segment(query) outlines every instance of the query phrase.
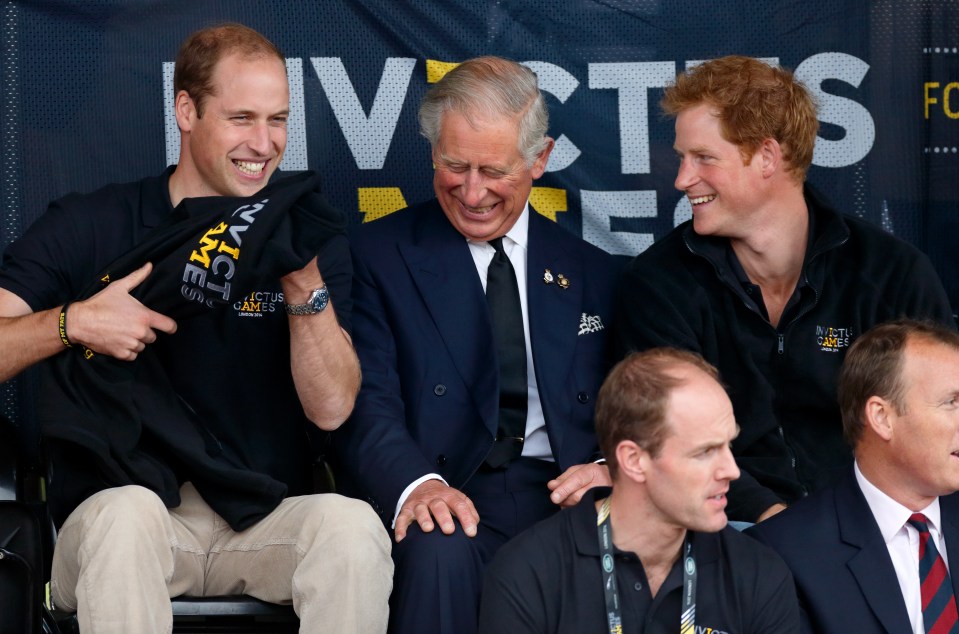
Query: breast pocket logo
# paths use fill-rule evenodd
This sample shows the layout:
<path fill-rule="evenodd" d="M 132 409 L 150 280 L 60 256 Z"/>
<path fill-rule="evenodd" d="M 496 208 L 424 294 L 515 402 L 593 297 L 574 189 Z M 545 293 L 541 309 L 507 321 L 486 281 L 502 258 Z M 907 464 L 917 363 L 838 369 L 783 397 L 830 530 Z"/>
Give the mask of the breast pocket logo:
<path fill-rule="evenodd" d="M 816 343 L 820 350 L 824 352 L 839 352 L 851 345 L 853 336 L 851 330 L 847 327 L 824 326 L 816 325 Z"/>

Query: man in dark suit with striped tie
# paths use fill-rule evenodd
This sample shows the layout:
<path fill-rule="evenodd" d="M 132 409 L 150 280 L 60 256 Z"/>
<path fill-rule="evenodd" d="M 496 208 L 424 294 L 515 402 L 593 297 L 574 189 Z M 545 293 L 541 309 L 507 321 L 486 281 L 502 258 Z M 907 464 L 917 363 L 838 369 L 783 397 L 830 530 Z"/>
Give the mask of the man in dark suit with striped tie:
<path fill-rule="evenodd" d="M 845 438 L 854 446 L 855 464 L 845 479 L 749 530 L 750 534 L 776 549 L 794 572 L 806 632 L 874 632 L 934 634 L 958 632 L 956 600 L 959 557 L 959 474 L 959 334 L 924 322 L 901 320 L 872 328 L 853 345 L 844 362 L 838 383 Z"/>

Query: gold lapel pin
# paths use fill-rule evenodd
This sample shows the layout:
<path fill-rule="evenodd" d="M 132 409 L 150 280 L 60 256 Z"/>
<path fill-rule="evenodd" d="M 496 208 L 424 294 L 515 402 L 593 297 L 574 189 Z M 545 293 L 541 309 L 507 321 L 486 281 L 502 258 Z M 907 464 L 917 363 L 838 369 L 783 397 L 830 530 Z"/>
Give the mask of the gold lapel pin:
<path fill-rule="evenodd" d="M 560 288 L 564 289 L 568 289 L 570 285 L 569 279 L 565 277 L 561 274 L 557 274 L 557 283 Z"/>

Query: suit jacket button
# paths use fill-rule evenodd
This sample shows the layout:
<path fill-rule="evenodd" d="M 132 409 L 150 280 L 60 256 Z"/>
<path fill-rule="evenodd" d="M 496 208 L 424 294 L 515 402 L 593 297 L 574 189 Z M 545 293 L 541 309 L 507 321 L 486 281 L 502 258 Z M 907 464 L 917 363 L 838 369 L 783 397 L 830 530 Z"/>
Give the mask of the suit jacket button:
<path fill-rule="evenodd" d="M 586 392 L 579 392 L 577 396 L 577 400 L 582 404 L 585 404 L 589 402 L 590 398 L 588 393 Z"/>
<path fill-rule="evenodd" d="M 433 391 L 436 396 L 442 396 L 446 393 L 447 389 L 444 384 L 438 384 L 434 386 Z"/>
<path fill-rule="evenodd" d="M 437 456 L 436 461 L 436 465 L 440 467 L 441 467 L 445 466 L 446 462 L 447 461 L 446 456 L 441 454 Z"/>

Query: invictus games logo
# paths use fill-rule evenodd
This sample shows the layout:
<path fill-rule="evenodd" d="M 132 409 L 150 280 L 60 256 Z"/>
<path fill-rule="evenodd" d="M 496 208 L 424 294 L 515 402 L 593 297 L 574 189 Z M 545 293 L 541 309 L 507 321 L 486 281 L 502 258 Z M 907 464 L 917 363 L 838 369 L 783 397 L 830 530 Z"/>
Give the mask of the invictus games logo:
<path fill-rule="evenodd" d="M 191 254 L 183 272 L 181 294 L 187 299 L 212 307 L 217 303 L 229 302 L 231 298 L 231 281 L 236 271 L 236 263 L 240 257 L 243 234 L 253 223 L 258 212 L 262 210 L 269 199 L 264 199 L 258 203 L 239 206 L 231 216 L 231 223 L 221 222 L 207 230 L 198 242 L 198 246 Z"/>
<path fill-rule="evenodd" d="M 850 346 L 852 342 L 853 335 L 851 331 L 848 327 L 835 327 L 816 325 L 816 343 L 820 350 L 824 352 L 838 352 Z"/>
<path fill-rule="evenodd" d="M 254 291 L 233 304 L 233 308 L 239 317 L 255 317 L 259 318 L 269 313 L 277 312 L 281 307 L 284 300 L 283 293 L 278 291 Z"/>

